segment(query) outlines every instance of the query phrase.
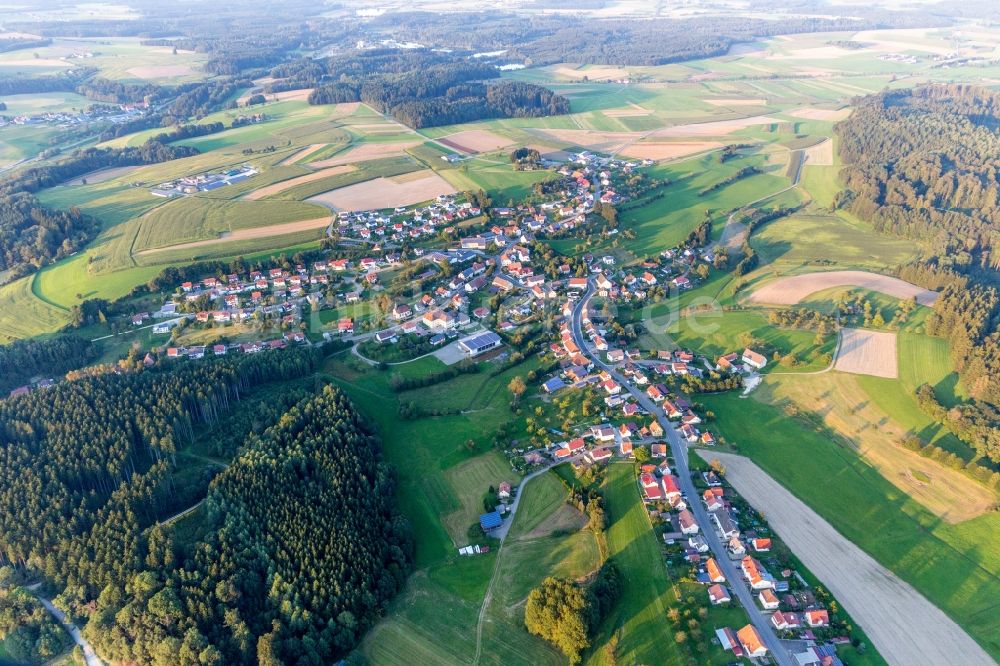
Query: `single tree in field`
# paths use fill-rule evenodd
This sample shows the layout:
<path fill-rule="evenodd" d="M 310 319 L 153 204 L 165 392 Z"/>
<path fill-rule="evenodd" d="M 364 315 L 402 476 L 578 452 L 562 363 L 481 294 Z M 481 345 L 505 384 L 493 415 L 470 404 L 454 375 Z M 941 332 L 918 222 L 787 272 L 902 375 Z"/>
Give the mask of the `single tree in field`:
<path fill-rule="evenodd" d="M 513 397 L 513 403 L 516 407 L 521 397 L 526 390 L 526 385 L 523 379 L 519 376 L 514 376 L 508 385 L 508 389 Z"/>

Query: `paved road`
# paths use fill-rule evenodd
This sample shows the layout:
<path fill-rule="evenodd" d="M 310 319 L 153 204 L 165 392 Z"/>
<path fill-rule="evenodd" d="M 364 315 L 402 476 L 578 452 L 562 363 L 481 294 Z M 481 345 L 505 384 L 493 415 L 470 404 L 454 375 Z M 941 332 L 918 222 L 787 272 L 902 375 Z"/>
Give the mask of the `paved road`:
<path fill-rule="evenodd" d="M 584 335 L 582 329 L 582 314 L 595 292 L 594 284 L 589 280 L 586 295 L 578 301 L 573 310 L 571 329 L 574 340 L 584 354 L 593 360 L 596 366 L 609 372 L 619 384 L 636 398 L 641 407 L 654 416 L 663 428 L 674 457 L 677 477 L 682 491 L 703 535 L 728 582 L 728 587 L 736 594 L 773 658 L 781 666 L 795 666 L 795 660 L 781 643 L 773 628 L 768 616 L 764 615 L 754 602 L 750 588 L 744 582 L 741 572 L 730 558 L 709 517 L 708 511 L 702 503 L 692 481 L 688 465 L 687 445 L 657 405 L 642 391 L 638 389 L 612 367 L 604 363 Z"/>
<path fill-rule="evenodd" d="M 37 593 L 38 584 L 28 587 L 33 592 L 42 604 L 57 620 L 66 630 L 71 636 L 76 644 L 83 649 L 85 660 L 87 666 L 105 666 L 96 654 L 92 647 L 72 621 L 62 611 L 57 608 L 47 599 Z"/>

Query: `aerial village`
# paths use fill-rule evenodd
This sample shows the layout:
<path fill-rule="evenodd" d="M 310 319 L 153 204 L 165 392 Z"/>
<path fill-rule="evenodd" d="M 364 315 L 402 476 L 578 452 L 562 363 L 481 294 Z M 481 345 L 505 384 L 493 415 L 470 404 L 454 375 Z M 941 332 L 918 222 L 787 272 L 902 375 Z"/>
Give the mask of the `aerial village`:
<path fill-rule="evenodd" d="M 462 227 L 457 223 L 483 217 L 475 203 L 448 196 L 408 209 L 339 214 L 337 221 L 340 244 L 330 253 L 234 273 L 205 275 L 178 283 L 157 308 L 123 315 L 131 330 L 149 330 L 153 344 L 142 363 L 194 361 L 230 353 L 254 353 L 293 345 L 340 344 L 369 364 L 404 363 L 431 353 L 446 364 L 506 363 L 513 354 L 536 354 L 545 361 L 546 374 L 535 377 L 537 399 L 562 414 L 571 405 L 586 403 L 587 418 L 558 427 L 551 425 L 530 441 L 504 443 L 510 466 L 523 474 L 569 464 L 578 474 L 616 462 L 634 465 L 636 488 L 662 545 L 662 565 L 705 588 L 696 607 L 743 607 L 743 624 L 715 628 L 715 642 L 738 658 L 765 659 L 768 651 L 764 629 L 793 646 L 801 664 L 840 665 L 835 648 L 849 634 L 829 593 L 807 578 L 763 518 L 727 484 L 721 464 L 703 464 L 689 449 L 715 447 L 718 437 L 695 397 L 700 391 L 751 390 L 769 360 L 749 346 L 711 359 L 695 350 L 641 348 L 637 342 L 635 314 L 644 303 L 679 295 L 702 282 L 716 258 L 712 248 L 693 240 L 621 269 L 613 255 L 585 253 L 575 257 L 554 254 L 542 240 L 586 227 L 585 234 L 617 232 L 598 212 L 602 203 L 621 203 L 621 183 L 641 165 L 583 154 L 575 165 L 559 169 L 563 177 L 546 202 L 492 210 L 493 219 Z M 489 490 L 496 507 L 479 518 L 484 543 L 471 543 L 458 551 L 467 557 L 483 553 L 510 528 L 519 488 L 502 480 Z M 170 184 L 176 192 L 224 186 L 247 172 L 240 170 Z M 185 343 L 213 337 L 212 343 Z"/>

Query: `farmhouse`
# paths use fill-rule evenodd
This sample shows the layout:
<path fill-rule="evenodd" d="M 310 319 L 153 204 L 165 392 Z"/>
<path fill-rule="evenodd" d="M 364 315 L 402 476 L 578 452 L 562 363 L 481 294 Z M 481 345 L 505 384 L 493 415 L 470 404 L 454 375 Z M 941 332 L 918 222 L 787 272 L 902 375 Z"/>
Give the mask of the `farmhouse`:
<path fill-rule="evenodd" d="M 759 370 L 766 366 L 767 360 L 764 356 L 748 348 L 743 351 L 742 358 L 743 362 L 752 367 Z"/>
<path fill-rule="evenodd" d="M 475 357 L 479 355 L 495 348 L 502 344 L 502 340 L 499 335 L 491 331 L 486 331 L 460 340 L 458 344 L 459 348 L 469 357 Z"/>

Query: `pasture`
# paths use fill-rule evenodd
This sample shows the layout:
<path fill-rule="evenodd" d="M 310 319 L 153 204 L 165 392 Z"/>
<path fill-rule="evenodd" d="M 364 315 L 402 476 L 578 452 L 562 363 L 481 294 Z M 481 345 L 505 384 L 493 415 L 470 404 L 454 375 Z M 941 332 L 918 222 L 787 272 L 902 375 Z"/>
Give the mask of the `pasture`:
<path fill-rule="evenodd" d="M 859 547 L 911 585 L 963 627 L 995 659 L 1000 658 L 1000 637 L 992 601 L 1000 592 L 1000 515 L 992 511 L 958 524 L 944 521 L 895 485 L 826 428 L 802 417 L 791 417 L 783 410 L 759 400 L 752 402 L 754 418 L 746 418 L 748 403 L 734 394 L 702 396 L 701 401 L 718 416 L 717 426 L 728 442 L 736 444 L 738 452 L 747 456 Z"/>

